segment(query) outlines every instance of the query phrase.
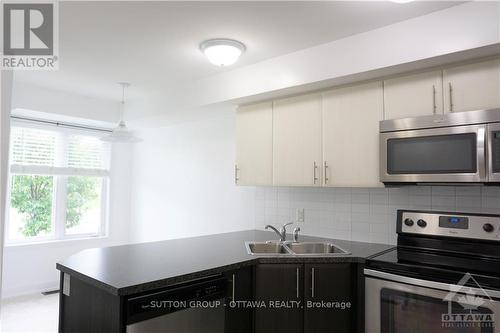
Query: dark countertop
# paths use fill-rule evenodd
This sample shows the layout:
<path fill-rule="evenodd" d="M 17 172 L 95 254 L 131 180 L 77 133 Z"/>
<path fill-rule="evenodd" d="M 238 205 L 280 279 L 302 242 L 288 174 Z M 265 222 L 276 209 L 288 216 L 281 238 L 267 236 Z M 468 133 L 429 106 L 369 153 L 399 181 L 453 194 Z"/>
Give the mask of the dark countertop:
<path fill-rule="evenodd" d="M 263 256 L 249 255 L 246 250 L 245 241 L 261 241 L 276 240 L 277 236 L 274 232 L 251 230 L 205 236 L 100 248 L 88 249 L 75 254 L 56 264 L 57 269 L 116 295 L 130 295 L 167 286 L 192 279 L 219 273 L 245 266 L 252 265 L 257 261 L 263 263 L 298 262 L 364 262 L 365 259 L 395 247 L 390 245 L 348 241 L 306 236 L 300 236 L 300 241 L 313 241 L 324 240 L 329 241 L 352 253 L 344 255 L 314 257 L 310 256 Z"/>

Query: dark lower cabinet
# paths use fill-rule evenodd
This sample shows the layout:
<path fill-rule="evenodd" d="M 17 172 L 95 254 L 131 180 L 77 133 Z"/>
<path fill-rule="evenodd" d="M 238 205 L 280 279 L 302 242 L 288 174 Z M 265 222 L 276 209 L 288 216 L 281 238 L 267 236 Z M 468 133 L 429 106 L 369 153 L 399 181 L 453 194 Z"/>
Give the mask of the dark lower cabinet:
<path fill-rule="evenodd" d="M 253 333 L 253 310 L 247 302 L 253 300 L 253 276 L 254 268 L 252 266 L 225 273 L 225 275 L 228 280 L 228 286 L 226 302 L 225 325 L 225 333 L 232 333 L 236 332 L 243 333 Z"/>
<path fill-rule="evenodd" d="M 269 333 L 274 332 L 301 333 L 303 330 L 303 311 L 302 307 L 303 297 L 303 264 L 258 264 L 255 269 L 255 301 L 266 304 L 266 308 L 260 307 L 255 308 L 255 333 Z"/>
<path fill-rule="evenodd" d="M 75 277 L 70 277 L 70 292 L 69 296 L 60 292 L 59 303 L 59 323 L 58 332 L 63 333 L 118 333 L 125 332 L 124 320 L 122 311 L 123 305 L 121 298 L 108 293 Z M 61 272 L 60 289 L 64 290 L 63 282 L 65 273 Z"/>
<path fill-rule="evenodd" d="M 358 286 L 357 265 L 349 263 L 330 263 L 328 264 L 261 264 L 256 266 L 255 281 L 255 298 L 259 301 L 300 301 L 302 306 L 298 308 L 274 309 L 255 309 L 255 333 L 285 332 L 290 333 L 349 333 L 358 332 L 356 313 L 358 308 L 356 290 Z"/>
<path fill-rule="evenodd" d="M 349 263 L 340 263 L 336 264 L 307 264 L 304 266 L 305 272 L 305 279 L 304 298 L 305 302 L 304 321 L 304 333 L 323 333 L 327 332 L 342 333 L 348 333 L 355 332 L 355 316 L 357 304 L 356 305 L 355 291 L 357 283 L 356 272 L 356 266 Z"/>

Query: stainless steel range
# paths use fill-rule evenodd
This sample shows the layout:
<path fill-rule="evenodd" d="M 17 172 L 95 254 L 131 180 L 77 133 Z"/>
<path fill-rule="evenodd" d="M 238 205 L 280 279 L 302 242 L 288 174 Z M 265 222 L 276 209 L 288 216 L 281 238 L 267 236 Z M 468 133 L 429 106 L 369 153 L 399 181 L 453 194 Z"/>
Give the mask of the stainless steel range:
<path fill-rule="evenodd" d="M 500 215 L 494 215 L 419 211 L 399 210 L 397 220 L 398 243 L 396 248 L 371 258 L 367 262 L 365 272 L 365 325 L 367 333 L 406 333 L 413 332 L 424 333 L 478 332 L 487 333 L 500 332 Z"/>

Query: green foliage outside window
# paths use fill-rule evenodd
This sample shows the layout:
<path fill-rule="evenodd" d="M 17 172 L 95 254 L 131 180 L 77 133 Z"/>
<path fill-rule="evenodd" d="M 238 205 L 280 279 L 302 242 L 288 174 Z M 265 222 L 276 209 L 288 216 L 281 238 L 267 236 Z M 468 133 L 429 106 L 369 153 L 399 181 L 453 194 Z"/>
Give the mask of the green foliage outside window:
<path fill-rule="evenodd" d="M 93 177 L 69 177 L 67 183 L 67 200 L 66 223 L 66 228 L 70 228 L 79 225 L 82 215 L 90 208 L 93 203 L 99 196 L 97 192 L 98 187 L 98 179 Z"/>
<path fill-rule="evenodd" d="M 12 178 L 11 201 L 11 206 L 24 216 L 24 224 L 21 228 L 20 232 L 25 236 L 29 237 L 36 236 L 42 233 L 51 231 L 53 187 L 53 176 L 25 175 L 17 175 Z M 82 215 L 85 213 L 99 196 L 98 191 L 98 179 L 94 177 L 67 177 L 66 222 L 66 227 L 69 228 L 76 226 L 80 223 Z"/>
<path fill-rule="evenodd" d="M 53 182 L 53 177 L 49 176 L 18 175 L 13 177 L 12 181 L 11 200 L 11 206 L 17 209 L 21 213 L 25 215 L 25 223 L 21 230 L 22 234 L 26 236 L 35 236 L 43 232 L 51 232 L 51 226 L 52 204 Z"/>

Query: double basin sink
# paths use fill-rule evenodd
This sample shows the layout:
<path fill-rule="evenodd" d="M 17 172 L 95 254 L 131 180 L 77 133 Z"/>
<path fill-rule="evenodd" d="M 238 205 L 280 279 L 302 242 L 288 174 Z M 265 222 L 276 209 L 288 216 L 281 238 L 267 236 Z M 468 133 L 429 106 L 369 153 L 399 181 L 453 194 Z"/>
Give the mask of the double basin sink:
<path fill-rule="evenodd" d="M 268 241 L 266 242 L 247 242 L 245 243 L 248 253 L 254 255 L 346 255 L 351 253 L 329 242 L 286 242 Z"/>

